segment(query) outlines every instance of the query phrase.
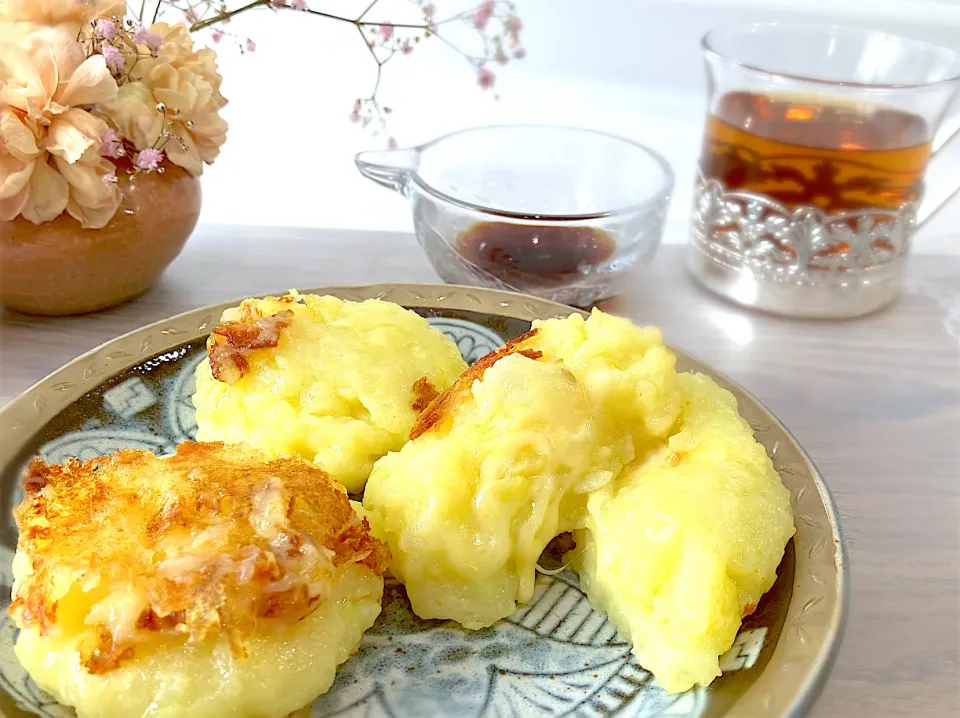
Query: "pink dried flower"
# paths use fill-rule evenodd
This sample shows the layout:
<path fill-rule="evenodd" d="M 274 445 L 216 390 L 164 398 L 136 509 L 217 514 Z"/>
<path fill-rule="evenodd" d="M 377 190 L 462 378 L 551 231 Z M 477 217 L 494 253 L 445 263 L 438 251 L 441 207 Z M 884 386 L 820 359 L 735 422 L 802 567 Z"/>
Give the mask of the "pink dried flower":
<path fill-rule="evenodd" d="M 158 149 L 148 148 L 141 151 L 137 156 L 134 164 L 138 169 L 149 171 L 156 170 L 159 166 L 163 156 Z"/>
<path fill-rule="evenodd" d="M 121 143 L 121 139 L 118 133 L 111 128 L 108 128 L 100 134 L 101 146 L 100 152 L 102 156 L 110 158 L 116 158 L 120 156 Z"/>
<path fill-rule="evenodd" d="M 253 40 L 248 38 L 245 45 L 247 52 L 254 52 L 256 49 L 256 44 Z"/>
<path fill-rule="evenodd" d="M 477 82 L 480 87 L 485 90 L 491 88 L 495 82 L 495 76 L 492 71 L 485 67 L 480 67 L 477 73 Z"/>
<path fill-rule="evenodd" d="M 212 41 L 216 44 L 220 42 L 224 36 L 224 32 L 220 29 L 215 29 L 212 35 Z"/>
<path fill-rule="evenodd" d="M 306 11 L 308 8 L 306 0 L 290 0 L 289 7 L 294 10 L 301 11 Z"/>
<path fill-rule="evenodd" d="M 521 19 L 516 16 L 509 16 L 504 22 L 504 26 L 508 33 L 515 35 L 521 31 L 523 26 Z"/>
<path fill-rule="evenodd" d="M 424 17 L 428 20 L 432 20 L 435 14 L 436 9 L 433 3 L 427 3 L 423 8 Z"/>
<path fill-rule="evenodd" d="M 394 27 L 391 25 L 379 25 L 379 32 L 384 41 L 388 41 L 393 37 L 394 33 Z"/>
<path fill-rule="evenodd" d="M 101 52 L 103 56 L 107 66 L 111 73 L 116 74 L 123 73 L 125 66 L 125 60 L 121 52 L 117 48 L 107 45 L 102 48 Z"/>
<path fill-rule="evenodd" d="M 349 116 L 350 122 L 355 124 L 360 122 L 361 118 L 358 110 L 354 109 Z"/>
<path fill-rule="evenodd" d="M 413 46 L 409 40 L 404 40 L 402 44 L 400 49 L 403 55 L 410 55 L 413 51 Z"/>
<path fill-rule="evenodd" d="M 134 34 L 133 39 L 136 44 L 145 45 L 153 52 L 157 52 L 160 48 L 163 42 L 163 37 L 158 34 L 149 32 L 146 28 L 140 26 Z"/>
<path fill-rule="evenodd" d="M 521 59 L 525 58 L 527 54 L 525 48 L 519 47 L 513 51 L 513 57 L 516 59 Z"/>
<path fill-rule="evenodd" d="M 102 180 L 103 184 L 109 187 L 117 183 L 118 179 L 115 173 L 110 173 L 102 176 Z"/>
<path fill-rule="evenodd" d="M 398 141 L 392 136 L 387 139 L 387 148 L 390 150 L 396 150 L 398 147 Z"/>
<path fill-rule="evenodd" d="M 117 34 L 117 29 L 112 21 L 105 19 L 98 19 L 94 26 L 94 35 L 99 38 L 104 40 L 111 41 L 115 39 Z"/>
<path fill-rule="evenodd" d="M 494 13 L 494 0 L 485 0 L 476 10 L 474 13 L 473 18 L 474 25 L 481 30 L 485 29 Z"/>

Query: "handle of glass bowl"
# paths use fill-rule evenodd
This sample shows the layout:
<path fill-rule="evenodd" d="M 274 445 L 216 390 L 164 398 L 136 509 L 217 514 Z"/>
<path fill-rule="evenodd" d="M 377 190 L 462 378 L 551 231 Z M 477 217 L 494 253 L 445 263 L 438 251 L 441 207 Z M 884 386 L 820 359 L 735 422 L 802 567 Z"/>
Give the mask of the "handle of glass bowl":
<path fill-rule="evenodd" d="M 415 149 L 399 149 L 383 151 L 368 151 L 359 153 L 355 158 L 355 163 L 359 171 L 366 177 L 389 189 L 403 193 L 411 176 L 415 173 L 419 165 L 420 155 L 419 151 Z"/>
<path fill-rule="evenodd" d="M 960 142 L 960 95 L 954 103 L 953 113 L 943 124 L 934 142 L 933 153 L 924 177 L 925 195 L 918 210 L 917 225 L 918 230 L 928 223 L 930 219 L 960 194 Z"/>

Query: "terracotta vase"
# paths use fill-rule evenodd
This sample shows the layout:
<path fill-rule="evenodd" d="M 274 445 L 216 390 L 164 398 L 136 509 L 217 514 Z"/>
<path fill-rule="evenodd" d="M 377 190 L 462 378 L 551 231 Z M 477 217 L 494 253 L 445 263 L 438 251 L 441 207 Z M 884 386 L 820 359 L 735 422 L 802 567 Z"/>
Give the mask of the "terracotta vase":
<path fill-rule="evenodd" d="M 195 227 L 200 212 L 201 194 L 199 180 L 180 168 L 165 161 L 163 174 L 155 173 L 143 174 L 130 183 L 125 167 L 119 166 L 117 173 L 124 196 L 120 209 L 103 229 L 84 229 L 77 220 L 65 213 L 48 223 L 36 225 L 20 217 L 8 222 L 0 222 L 0 301 L 9 308 L 28 314 L 52 316 L 83 314 L 115 306 L 139 296 L 149 289 L 178 254 Z"/>

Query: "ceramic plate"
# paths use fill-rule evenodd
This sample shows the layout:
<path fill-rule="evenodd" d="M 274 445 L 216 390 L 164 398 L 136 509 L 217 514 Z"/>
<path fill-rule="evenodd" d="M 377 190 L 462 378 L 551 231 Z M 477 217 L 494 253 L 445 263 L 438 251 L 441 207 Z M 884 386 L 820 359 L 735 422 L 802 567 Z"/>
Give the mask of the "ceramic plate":
<path fill-rule="evenodd" d="M 744 624 L 732 649 L 720 660 L 724 674 L 709 687 L 669 696 L 635 660 L 606 617 L 592 610 L 572 573 L 539 576 L 534 600 L 515 615 L 486 630 L 469 633 L 450 623 L 419 620 L 412 614 L 401 586 L 387 582 L 382 616 L 364 638 L 359 654 L 341 667 L 334 687 L 313 706 L 311 717 L 368 718 L 446 716 L 465 718 L 564 716 L 635 718 L 695 716 L 774 716 L 802 714 L 817 695 L 837 649 L 845 612 L 846 564 L 835 509 L 816 468 L 781 424 L 747 392 L 679 351 L 680 369 L 709 373 L 738 397 L 741 411 L 768 452 L 791 494 L 798 529 L 783 558 L 776 584 Z M 235 302 L 192 311 L 127 334 L 77 359 L 39 383 L 0 411 L 2 502 L 0 528 L 0 592 L 4 617 L 10 594 L 10 562 L 18 539 L 10 511 L 22 498 L 19 477 L 28 459 L 39 452 L 51 463 L 73 456 L 85 459 L 124 448 L 147 449 L 163 455 L 196 431 L 191 399 L 194 369 L 204 354 L 204 340 L 225 307 Z M 383 285 L 309 290 L 353 300 L 377 297 L 398 303 L 423 315 L 455 341 L 469 363 L 529 328 L 532 320 L 568 315 L 571 309 L 533 298 L 501 292 L 449 286 Z M 0 711 L 7 716 L 72 716 L 38 689 L 19 666 L 12 649 L 16 632 L 8 620 L 0 637 Z"/>

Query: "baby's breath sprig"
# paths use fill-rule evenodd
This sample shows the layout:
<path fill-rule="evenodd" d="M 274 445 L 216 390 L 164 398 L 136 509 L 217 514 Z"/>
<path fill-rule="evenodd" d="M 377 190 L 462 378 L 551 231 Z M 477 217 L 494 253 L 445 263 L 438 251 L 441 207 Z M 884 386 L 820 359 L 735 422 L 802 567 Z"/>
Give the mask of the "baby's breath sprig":
<path fill-rule="evenodd" d="M 140 61 L 147 58 L 156 58 L 162 42 L 162 38 L 148 30 L 133 18 L 127 17 L 116 17 L 101 18 L 89 21 L 90 30 L 85 41 L 88 56 L 98 54 L 103 56 L 107 67 L 119 86 L 131 81 L 131 76 Z"/>
<path fill-rule="evenodd" d="M 241 52 L 248 53 L 256 50 L 256 44 L 252 39 L 233 34 L 226 27 L 235 16 L 260 8 L 278 11 L 294 11 L 353 26 L 376 66 L 376 73 L 370 94 L 356 99 L 349 115 L 350 121 L 372 130 L 375 136 L 386 130 L 391 109 L 380 104 L 378 97 L 385 64 L 398 56 L 410 55 L 425 41 L 434 38 L 449 47 L 473 67 L 477 85 L 487 91 L 496 84 L 496 75 L 492 67 L 521 59 L 527 54 L 521 42 L 522 23 L 517 14 L 514 0 L 484 0 L 475 7 L 438 20 L 436 5 L 430 0 L 409 0 L 418 16 L 414 22 L 392 22 L 374 19 L 380 0 L 372 0 L 359 15 L 351 16 L 311 9 L 308 0 L 250 0 L 237 4 L 222 0 L 158 0 L 154 13 L 156 19 L 163 7 L 181 12 L 193 32 L 211 29 L 213 43 L 220 43 L 227 37 L 237 44 Z M 478 38 L 476 50 L 466 50 L 452 38 L 457 27 L 471 31 Z M 388 144 L 395 144 L 394 138 L 388 138 Z"/>
<path fill-rule="evenodd" d="M 162 102 L 157 104 L 156 110 L 162 117 L 161 131 L 152 146 L 138 151 L 128 141 L 124 141 L 114 129 L 108 129 L 101 138 L 101 154 L 112 159 L 130 157 L 130 165 L 127 172 L 129 181 L 133 182 L 140 176 L 151 173 L 164 174 L 166 169 L 163 165 L 166 146 L 172 142 L 185 150 L 187 146 L 184 138 L 175 131 L 175 123 L 180 114 L 180 108 L 169 108 Z M 119 181 L 115 174 L 108 174 L 103 177 L 104 184 L 115 184 Z M 183 125 L 189 130 L 194 129 L 194 122 L 188 119 Z"/>
<path fill-rule="evenodd" d="M 164 175 L 165 171 L 162 162 L 166 146 L 172 142 L 177 144 L 181 149 L 186 150 L 187 146 L 184 138 L 174 131 L 174 124 L 180 113 L 180 108 L 168 108 L 166 104 L 161 102 L 157 104 L 156 109 L 162 116 L 162 128 L 157 139 L 152 146 L 139 151 L 133 159 L 132 179 L 142 174 L 153 172 Z M 195 129 L 193 120 L 187 120 L 183 125 L 189 130 Z"/>

